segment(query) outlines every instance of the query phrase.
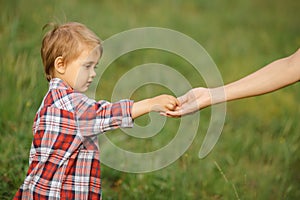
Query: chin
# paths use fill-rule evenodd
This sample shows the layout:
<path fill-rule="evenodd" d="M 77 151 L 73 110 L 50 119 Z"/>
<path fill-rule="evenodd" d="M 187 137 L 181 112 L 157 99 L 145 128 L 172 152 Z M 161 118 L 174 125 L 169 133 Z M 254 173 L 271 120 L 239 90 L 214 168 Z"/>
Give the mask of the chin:
<path fill-rule="evenodd" d="M 88 90 L 87 86 L 86 88 L 81 88 L 76 90 L 79 92 L 82 92 L 83 93 L 87 91 Z"/>
<path fill-rule="evenodd" d="M 84 89 L 83 88 L 81 92 L 85 92 L 89 89 L 87 88 Z"/>

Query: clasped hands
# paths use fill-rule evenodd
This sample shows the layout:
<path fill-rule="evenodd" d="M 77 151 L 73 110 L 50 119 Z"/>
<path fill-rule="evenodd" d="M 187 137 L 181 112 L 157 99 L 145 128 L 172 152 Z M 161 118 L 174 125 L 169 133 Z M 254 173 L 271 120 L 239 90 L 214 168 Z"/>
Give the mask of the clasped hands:
<path fill-rule="evenodd" d="M 169 117 L 179 117 L 196 112 L 197 111 L 210 105 L 211 103 L 211 97 L 210 90 L 207 88 L 198 87 L 200 88 L 196 88 L 192 89 L 185 94 L 177 98 L 168 95 L 162 95 L 155 98 L 160 98 L 163 96 L 166 100 L 164 106 L 153 110 L 156 111 L 160 112 L 161 115 Z"/>

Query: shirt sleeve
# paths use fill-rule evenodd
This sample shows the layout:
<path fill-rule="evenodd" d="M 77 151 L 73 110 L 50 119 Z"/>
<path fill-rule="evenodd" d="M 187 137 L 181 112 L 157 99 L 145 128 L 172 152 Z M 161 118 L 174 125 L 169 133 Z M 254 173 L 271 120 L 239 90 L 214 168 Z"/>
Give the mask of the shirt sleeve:
<path fill-rule="evenodd" d="M 133 127 L 133 121 L 131 113 L 133 102 L 132 100 L 121 100 L 117 102 L 113 103 L 106 101 L 102 100 L 97 102 L 97 101 L 90 99 L 86 96 L 82 94 L 77 96 L 75 101 L 76 103 L 75 109 L 75 113 L 81 135 L 85 137 L 88 136 L 93 136 L 104 132 L 110 130 L 123 127 Z"/>

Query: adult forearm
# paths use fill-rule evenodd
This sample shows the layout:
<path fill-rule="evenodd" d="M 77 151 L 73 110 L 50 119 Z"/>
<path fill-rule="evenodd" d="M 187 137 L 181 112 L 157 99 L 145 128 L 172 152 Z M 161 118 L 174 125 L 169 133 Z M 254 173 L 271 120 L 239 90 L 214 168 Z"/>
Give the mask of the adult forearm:
<path fill-rule="evenodd" d="M 299 49 L 296 53 L 291 56 L 286 58 L 280 59 L 271 63 L 259 70 L 239 80 L 224 86 L 224 89 L 226 97 L 226 101 L 230 101 L 232 100 L 254 96 L 263 94 L 268 93 L 291 84 L 299 80 L 300 74 L 300 54 Z"/>
<path fill-rule="evenodd" d="M 243 78 L 236 81 L 220 87 L 214 88 L 205 88 L 201 87 L 192 89 L 182 96 L 178 97 L 178 99 L 181 105 L 180 108 L 174 111 L 170 111 L 166 112 L 168 116 L 176 117 L 186 115 L 194 112 L 214 104 L 220 103 L 225 101 L 229 101 L 263 94 L 268 93 L 296 82 L 300 80 L 300 49 L 292 55 L 288 57 L 277 60 L 269 64 L 257 71 Z"/>

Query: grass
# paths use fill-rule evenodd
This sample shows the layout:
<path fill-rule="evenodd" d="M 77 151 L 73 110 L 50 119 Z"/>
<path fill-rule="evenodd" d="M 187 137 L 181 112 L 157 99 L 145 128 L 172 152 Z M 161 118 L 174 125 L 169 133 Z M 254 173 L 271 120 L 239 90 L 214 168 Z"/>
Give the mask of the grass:
<path fill-rule="evenodd" d="M 0 0 L 0 137 L 0 199 L 11 199 L 25 177 L 28 166 L 28 156 L 32 138 L 31 129 L 33 118 L 47 89 L 47 83 L 44 79 L 39 50 L 43 33 L 41 29 L 45 23 L 55 20 L 64 21 L 80 21 L 92 29 L 104 40 L 117 33 L 131 28 L 153 26 L 169 28 L 179 31 L 195 39 L 205 48 L 217 65 L 225 83 L 235 80 L 255 70 L 276 59 L 293 53 L 300 45 L 299 9 L 300 3 L 293 0 L 239 1 L 235 0 L 221 1 L 183 1 L 179 0 L 157 1 L 91 1 L 66 1 Z M 209 123 L 210 108 L 201 111 L 198 134 L 189 148 L 180 158 L 170 165 L 155 172 L 138 174 L 120 172 L 102 164 L 103 189 L 104 199 L 264 199 L 300 199 L 300 178 L 298 170 L 300 166 L 300 129 L 299 85 L 295 84 L 276 92 L 262 96 L 228 103 L 227 108 L 226 122 L 219 141 L 210 155 L 201 161 L 197 156 Z M 170 53 L 151 50 L 142 50 L 125 55 L 114 62 L 105 73 L 96 98 L 109 99 L 114 84 L 125 72 L 137 65 L 150 62 L 162 63 L 172 67 L 188 78 L 192 86 L 204 86 L 203 81 L 186 61 Z M 154 137 L 143 140 L 127 137 L 124 143 L 117 144 L 123 148 L 138 152 L 145 152 L 162 147 L 174 137 L 180 119 L 168 119 L 165 128 Z M 137 100 L 164 92 L 171 93 L 169 89 L 149 84 L 139 89 L 132 97 Z M 135 122 L 144 125 L 148 123 L 149 117 L 145 116 Z M 113 131 L 110 137 L 123 134 L 119 131 Z"/>

